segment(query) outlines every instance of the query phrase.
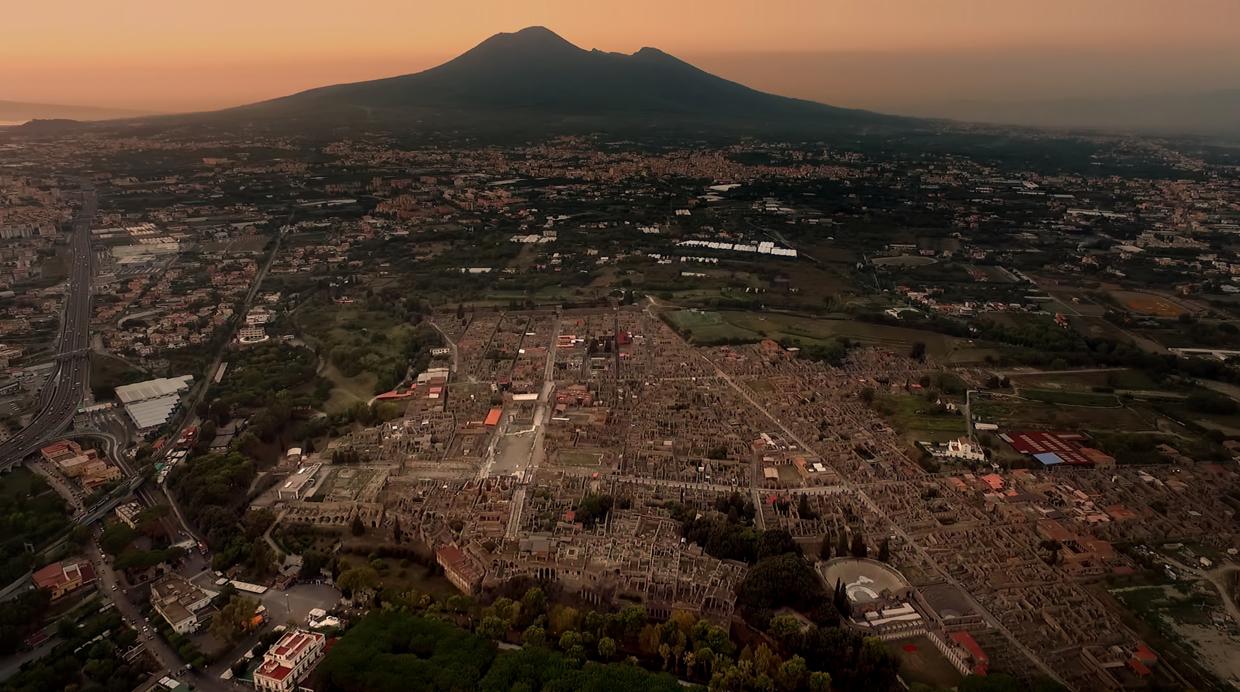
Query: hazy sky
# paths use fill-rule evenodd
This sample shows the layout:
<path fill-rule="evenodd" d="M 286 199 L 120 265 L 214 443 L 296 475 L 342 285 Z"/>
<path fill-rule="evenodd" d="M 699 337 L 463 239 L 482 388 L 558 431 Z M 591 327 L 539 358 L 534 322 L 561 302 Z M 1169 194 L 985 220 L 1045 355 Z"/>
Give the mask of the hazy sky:
<path fill-rule="evenodd" d="M 1145 94 L 1176 90 L 1240 88 L 1240 0 L 455 0 L 13 0 L 0 11 L 0 99 L 136 108 L 169 111 L 220 107 L 282 95 L 313 86 L 414 72 L 444 61 L 497 32 L 543 24 L 581 47 L 627 52 L 653 45 L 715 72 L 760 88 L 839 104 L 909 112 L 954 99 L 1052 98 L 1098 94 Z"/>

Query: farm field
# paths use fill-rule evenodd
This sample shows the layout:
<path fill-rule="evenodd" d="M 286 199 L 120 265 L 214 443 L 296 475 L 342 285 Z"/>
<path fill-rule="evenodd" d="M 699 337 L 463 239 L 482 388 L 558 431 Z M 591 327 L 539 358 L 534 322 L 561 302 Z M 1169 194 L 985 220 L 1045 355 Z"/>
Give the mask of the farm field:
<path fill-rule="evenodd" d="M 980 362 L 988 355 L 994 355 L 994 350 L 968 340 L 920 330 L 844 319 L 815 318 L 781 313 L 764 313 L 741 311 L 718 311 L 680 310 L 668 314 L 669 321 L 696 344 L 739 342 L 754 342 L 764 339 L 799 341 L 804 344 L 825 344 L 839 338 L 846 338 L 864 345 L 887 348 L 899 352 L 907 351 L 916 342 L 923 342 L 930 358 L 951 363 Z"/>
<path fill-rule="evenodd" d="M 894 394 L 879 396 L 874 403 L 874 408 L 882 414 L 911 446 L 918 441 L 943 442 L 963 436 L 967 432 L 965 418 L 957 413 L 940 412 L 934 403 L 915 395 Z"/>
<path fill-rule="evenodd" d="M 1155 317 L 1172 318 L 1191 312 L 1186 306 L 1170 298 L 1153 293 L 1134 291 L 1124 291 L 1114 290 L 1109 293 L 1116 301 L 1131 311 L 1136 313 Z"/>
<path fill-rule="evenodd" d="M 1009 397 L 973 399 L 972 412 L 976 421 L 996 423 L 1003 429 L 1102 430 L 1144 431 L 1155 429 L 1153 421 L 1127 407 L 1066 406 L 1042 401 L 1021 400 Z"/>
<path fill-rule="evenodd" d="M 1008 375 L 1013 385 L 1019 388 L 1054 389 L 1088 391 L 1095 387 L 1113 388 L 1119 390 L 1147 390 L 1158 389 L 1164 386 L 1139 370 L 1114 368 L 1116 369 L 1090 369 L 1086 371 L 1045 373 L 1033 372 Z"/>

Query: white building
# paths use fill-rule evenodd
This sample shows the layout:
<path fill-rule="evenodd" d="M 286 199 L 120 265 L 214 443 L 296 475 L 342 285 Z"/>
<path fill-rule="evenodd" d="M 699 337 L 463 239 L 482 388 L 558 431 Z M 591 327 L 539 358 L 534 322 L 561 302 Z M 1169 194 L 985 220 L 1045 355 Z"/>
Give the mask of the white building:
<path fill-rule="evenodd" d="M 962 437 L 955 440 L 949 441 L 944 455 L 950 458 L 971 461 L 985 461 L 985 456 L 984 450 L 979 446 L 972 444 L 968 438 Z"/>
<path fill-rule="evenodd" d="M 287 632 L 264 654 L 264 661 L 254 673 L 253 677 L 255 689 L 261 692 L 287 692 L 296 688 L 298 682 L 304 678 L 322 655 L 325 647 L 325 636 L 321 633 L 295 629 Z"/>
<path fill-rule="evenodd" d="M 150 594 L 150 601 L 155 610 L 165 619 L 175 632 L 184 635 L 195 631 L 199 625 L 198 612 L 207 607 L 216 594 L 198 587 L 179 575 L 170 574 L 151 585 Z"/>
<path fill-rule="evenodd" d="M 182 392 L 188 389 L 194 377 L 189 375 L 179 377 L 155 379 L 122 386 L 115 388 L 116 396 L 139 431 L 146 432 L 165 424 L 180 403 Z"/>

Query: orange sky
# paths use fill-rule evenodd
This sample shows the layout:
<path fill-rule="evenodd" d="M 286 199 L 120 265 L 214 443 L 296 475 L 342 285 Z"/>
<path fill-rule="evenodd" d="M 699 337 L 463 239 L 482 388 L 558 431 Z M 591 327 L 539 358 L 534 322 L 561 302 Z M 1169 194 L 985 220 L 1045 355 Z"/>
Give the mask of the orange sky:
<path fill-rule="evenodd" d="M 197 109 L 233 105 L 325 84 L 412 72 L 437 64 L 497 32 L 541 23 L 582 47 L 629 52 L 649 44 L 756 87 L 848 105 L 881 106 L 942 87 L 951 97 L 986 96 L 1004 85 L 1033 83 L 1055 97 L 1059 78 L 1068 92 L 1113 86 L 1116 79 L 1135 88 L 1174 85 L 1240 88 L 1240 0 L 665 0 L 455 0 L 13 0 L 0 13 L 0 99 L 168 110 Z M 1066 57 L 1095 64 L 1086 81 L 1074 72 Z M 872 74 L 874 62 L 856 57 L 878 53 L 883 68 Z M 1005 74 L 995 74 L 995 63 L 1011 66 Z M 1141 83 L 1145 69 L 1154 71 L 1148 84 Z"/>

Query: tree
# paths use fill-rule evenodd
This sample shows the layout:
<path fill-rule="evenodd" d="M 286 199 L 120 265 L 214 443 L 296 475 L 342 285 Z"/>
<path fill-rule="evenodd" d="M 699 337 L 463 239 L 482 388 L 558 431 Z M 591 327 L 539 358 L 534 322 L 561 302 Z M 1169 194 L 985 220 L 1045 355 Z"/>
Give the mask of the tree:
<path fill-rule="evenodd" d="M 926 344 L 920 341 L 916 341 L 912 345 L 910 352 L 910 357 L 916 360 L 920 361 L 924 360 L 926 353 Z"/>
<path fill-rule="evenodd" d="M 797 655 L 781 664 L 775 675 L 776 682 L 781 690 L 800 690 L 808 683 L 810 672 L 805 659 Z"/>
<path fill-rule="evenodd" d="M 580 644 L 582 640 L 581 634 L 575 631 L 570 630 L 565 632 L 559 637 L 558 644 L 562 650 L 566 651 Z"/>
<path fill-rule="evenodd" d="M 393 539 L 395 543 L 399 544 L 403 542 L 403 534 L 398 516 L 393 521 Z"/>
<path fill-rule="evenodd" d="M 489 615 L 482 618 L 477 627 L 477 633 L 483 637 L 494 640 L 500 640 L 504 639 L 508 630 L 508 623 L 504 620 L 493 615 Z"/>
<path fill-rule="evenodd" d="M 848 532 L 842 529 L 837 535 L 836 555 L 839 557 L 846 557 L 849 553 Z"/>
<path fill-rule="evenodd" d="M 801 494 L 798 501 L 798 516 L 803 519 L 813 519 L 817 517 L 817 513 L 811 507 L 805 494 Z"/>
<path fill-rule="evenodd" d="M 367 564 L 347 570 L 342 573 L 336 584 L 343 590 L 355 595 L 360 592 L 372 591 L 379 583 L 379 576 L 375 569 Z"/>
<path fill-rule="evenodd" d="M 772 617 L 769 627 L 770 634 L 779 642 L 784 651 L 791 651 L 796 649 L 799 644 L 802 627 L 801 621 L 794 616 L 787 614 L 782 614 Z"/>
<path fill-rule="evenodd" d="M 885 563 L 890 561 L 890 537 L 884 537 L 880 544 L 877 559 L 880 561 Z"/>
<path fill-rule="evenodd" d="M 850 552 L 854 558 L 865 558 L 868 553 L 868 548 L 860 530 L 859 530 L 853 534 Z"/>
<path fill-rule="evenodd" d="M 826 534 L 824 534 L 821 540 L 819 555 L 819 558 L 824 561 L 830 560 L 832 556 L 832 540 L 830 536 Z"/>
<path fill-rule="evenodd" d="M 528 589 L 522 597 L 520 604 L 519 615 L 519 623 L 529 624 L 538 618 L 546 614 L 546 597 L 541 588 L 537 586 L 533 586 Z"/>
<path fill-rule="evenodd" d="M 598 640 L 597 648 L 599 657 L 604 661 L 609 661 L 615 658 L 617 650 L 617 644 L 612 638 L 604 636 Z"/>
<path fill-rule="evenodd" d="M 135 531 L 124 523 L 116 522 L 105 527 L 99 541 L 101 548 L 110 555 L 117 556 L 133 541 L 136 535 Z"/>
<path fill-rule="evenodd" d="M 759 538 L 757 548 L 757 556 L 759 560 L 788 553 L 800 554 L 800 548 L 787 530 L 783 529 L 775 529 L 762 532 Z"/>
<path fill-rule="evenodd" d="M 786 553 L 761 560 L 750 569 L 737 588 L 738 604 L 752 615 L 760 615 L 764 610 L 768 613 L 782 607 L 790 607 L 807 612 L 817 606 L 825 595 L 814 568 L 798 553 Z"/>
<path fill-rule="evenodd" d="M 609 495 L 590 494 L 583 498 L 576 509 L 576 520 L 581 523 L 587 528 L 593 528 L 599 521 L 605 521 L 613 506 L 615 500 Z"/>
<path fill-rule="evenodd" d="M 546 641 L 546 633 L 543 627 L 536 625 L 532 625 L 523 632 L 523 641 L 526 646 L 540 647 L 545 645 Z"/>
<path fill-rule="evenodd" d="M 829 673 L 820 671 L 816 671 L 810 674 L 808 687 L 811 692 L 830 692 L 832 688 L 832 680 Z"/>
<path fill-rule="evenodd" d="M 351 525 L 351 533 L 355 536 L 362 536 L 365 532 L 365 527 L 359 515 L 355 515 L 352 520 Z"/>
<path fill-rule="evenodd" d="M 235 596 L 229 600 L 227 604 L 216 613 L 212 620 L 209 631 L 215 637 L 230 644 L 236 643 L 248 630 L 258 605 L 257 601 L 241 596 Z"/>
<path fill-rule="evenodd" d="M 569 606 L 555 605 L 550 611 L 548 615 L 548 623 L 550 632 L 554 634 L 562 633 L 575 628 L 579 625 L 580 619 L 580 615 L 578 610 Z"/>

